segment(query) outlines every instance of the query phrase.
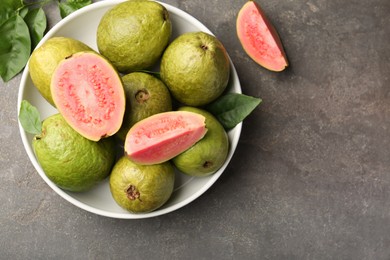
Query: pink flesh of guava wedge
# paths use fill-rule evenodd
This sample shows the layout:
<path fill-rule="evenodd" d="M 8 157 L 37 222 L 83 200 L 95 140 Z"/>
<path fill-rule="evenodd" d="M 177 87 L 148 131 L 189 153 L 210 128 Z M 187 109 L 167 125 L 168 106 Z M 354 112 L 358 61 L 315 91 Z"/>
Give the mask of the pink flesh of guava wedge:
<path fill-rule="evenodd" d="M 267 69 L 273 71 L 283 71 L 288 65 L 288 63 L 284 49 L 278 34 L 275 28 L 270 22 L 261 8 L 255 1 L 248 1 L 241 9 L 237 18 L 237 35 L 246 53 L 257 63 Z"/>
<path fill-rule="evenodd" d="M 121 126 L 125 109 L 125 96 L 121 80 L 117 72 L 107 60 L 98 54 L 91 52 L 81 52 L 75 54 L 64 60 L 58 65 L 53 75 L 51 85 L 51 91 L 54 102 L 58 110 L 73 129 L 86 138 L 95 141 L 105 137 L 111 136 L 117 132 Z"/>
<path fill-rule="evenodd" d="M 158 164 L 169 160 L 188 149 L 198 141 L 203 138 L 207 131 L 205 124 L 205 117 L 196 113 L 184 111 L 173 111 L 156 114 L 138 122 L 130 129 L 126 137 L 125 144 L 125 151 L 127 155 L 133 162 L 144 165 Z"/>

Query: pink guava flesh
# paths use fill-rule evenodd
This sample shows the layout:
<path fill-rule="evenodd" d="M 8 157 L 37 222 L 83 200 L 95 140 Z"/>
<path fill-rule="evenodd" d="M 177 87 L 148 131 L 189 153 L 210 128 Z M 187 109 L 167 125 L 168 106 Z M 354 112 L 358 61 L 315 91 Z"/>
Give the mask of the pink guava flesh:
<path fill-rule="evenodd" d="M 105 58 L 96 53 L 90 52 L 81 52 L 73 55 L 60 62 L 53 75 L 51 83 L 51 91 L 54 102 L 57 108 L 69 125 L 84 137 L 94 141 L 97 141 L 105 137 L 111 136 L 117 132 L 121 126 L 125 109 L 125 96 L 123 86 L 120 78 L 117 72 Z"/>
<path fill-rule="evenodd" d="M 237 35 L 246 53 L 257 63 L 267 69 L 273 71 L 283 71 L 288 65 L 288 63 L 284 49 L 278 34 L 276 30 L 266 16 L 264 12 L 258 4 L 254 1 L 248 1 L 241 9 L 237 18 Z"/>
<path fill-rule="evenodd" d="M 127 155 L 133 162 L 144 165 L 158 164 L 169 160 L 186 150 L 203 138 L 207 131 L 205 124 L 205 117 L 196 113 L 184 111 L 170 111 L 156 114 L 140 121 L 133 126 L 129 131 L 126 137 L 125 144 L 125 151 Z"/>

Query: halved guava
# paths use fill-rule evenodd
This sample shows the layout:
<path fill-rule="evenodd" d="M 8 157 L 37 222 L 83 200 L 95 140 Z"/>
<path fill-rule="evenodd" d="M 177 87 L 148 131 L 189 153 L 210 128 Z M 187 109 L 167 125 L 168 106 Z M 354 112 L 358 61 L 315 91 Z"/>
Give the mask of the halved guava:
<path fill-rule="evenodd" d="M 171 111 L 153 115 L 142 120 L 135 124 L 129 131 L 126 137 L 124 148 L 127 155 L 133 162 L 144 165 L 158 164 L 169 160 L 186 150 L 203 138 L 207 131 L 205 124 L 205 117 L 199 114 L 193 112 L 183 111 Z"/>
<path fill-rule="evenodd" d="M 61 61 L 54 72 L 51 83 L 51 91 L 52 97 L 57 108 L 71 127 L 84 137 L 91 140 L 96 141 L 114 134 L 120 129 L 125 111 L 125 96 L 122 82 L 119 75 L 111 63 L 102 56 L 93 52 L 78 52 Z"/>
<path fill-rule="evenodd" d="M 236 28 L 238 37 L 246 53 L 257 63 L 267 69 L 273 71 L 283 71 L 288 65 L 288 61 L 280 38 L 275 28 L 271 23 L 264 12 L 259 5 L 259 4 L 254 1 L 248 1 L 241 9 L 238 14 Z"/>

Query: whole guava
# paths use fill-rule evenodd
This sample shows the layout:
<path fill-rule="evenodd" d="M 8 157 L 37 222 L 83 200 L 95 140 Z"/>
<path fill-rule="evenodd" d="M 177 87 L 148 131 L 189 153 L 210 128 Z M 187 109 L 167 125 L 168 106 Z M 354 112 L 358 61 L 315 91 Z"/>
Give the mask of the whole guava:
<path fill-rule="evenodd" d="M 226 88 L 229 80 L 230 68 L 229 58 L 225 49 L 221 42 L 215 36 L 202 32 L 189 32 L 181 35 L 174 40 L 165 50 L 161 60 L 160 70 L 161 78 L 166 84 L 174 98 L 185 105 L 194 106 L 201 106 L 209 103 L 214 100 L 222 94 Z"/>
<path fill-rule="evenodd" d="M 66 37 L 54 37 L 49 39 L 36 49 L 32 52 L 29 62 L 29 71 L 31 79 L 34 85 L 40 93 L 51 105 L 55 106 L 54 102 L 51 95 L 50 88 L 51 79 L 54 71 L 59 63 L 64 59 L 68 57 L 77 52 L 84 51 L 93 51 L 91 48 L 82 42 L 72 38 Z"/>
<path fill-rule="evenodd" d="M 48 117 L 43 121 L 41 134 L 35 136 L 32 143 L 34 151 L 38 161 L 46 175 L 54 184 L 65 190 L 77 192 L 87 191 L 104 179 L 109 175 L 116 158 L 116 152 L 115 143 L 112 138 L 107 138 L 98 142 L 90 141 L 79 134 L 68 125 L 62 115 L 58 113 Z"/>
<path fill-rule="evenodd" d="M 206 118 L 205 122 L 207 130 L 206 135 L 199 141 L 187 150 L 172 159 L 173 164 L 183 173 L 192 176 L 202 177 L 203 176 L 208 176 L 216 172 L 226 161 L 229 149 L 229 141 L 228 136 L 225 130 L 218 120 L 210 113 L 203 109 L 187 106 L 179 108 L 179 111 L 187 111 L 196 113 L 202 115 Z"/>
<path fill-rule="evenodd" d="M 126 109 L 121 128 L 116 135 L 121 141 L 125 140 L 127 133 L 132 126 L 139 121 L 155 114 L 172 110 L 172 103 L 171 96 L 167 87 L 162 81 L 154 76 L 144 72 L 133 72 L 122 77 L 122 80 L 126 97 Z"/>
<path fill-rule="evenodd" d="M 126 1 L 115 6 L 106 12 L 100 21 L 97 30 L 97 45 L 100 53 L 108 58 L 119 71 L 123 73 L 127 73 L 132 71 L 146 69 L 157 63 L 169 42 L 172 31 L 172 27 L 169 13 L 163 5 L 154 1 L 139 0 L 135 1 Z"/>
<path fill-rule="evenodd" d="M 126 156 L 122 156 L 115 164 L 110 176 L 110 182 L 109 180 L 111 194 L 119 206 L 133 213 L 146 213 L 157 209 L 167 202 L 173 192 L 175 177 L 174 169 L 170 162 L 151 165 L 139 165 L 131 161 Z"/>

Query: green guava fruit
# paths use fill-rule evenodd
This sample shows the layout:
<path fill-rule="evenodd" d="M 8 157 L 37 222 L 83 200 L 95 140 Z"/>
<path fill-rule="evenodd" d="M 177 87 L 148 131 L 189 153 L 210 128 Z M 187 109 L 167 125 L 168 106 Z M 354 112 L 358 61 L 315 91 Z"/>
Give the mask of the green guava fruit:
<path fill-rule="evenodd" d="M 78 52 L 60 62 L 53 74 L 51 85 L 51 92 L 53 100 L 58 110 L 64 117 L 68 124 L 84 137 L 94 141 L 98 141 L 102 138 L 114 135 L 120 129 L 125 111 L 125 96 L 122 82 L 120 76 L 112 65 L 102 56 L 94 52 Z"/>
<path fill-rule="evenodd" d="M 126 110 L 121 128 L 116 135 L 120 140 L 124 141 L 129 130 L 135 123 L 152 115 L 163 112 L 172 111 L 172 100 L 168 89 L 162 81 L 155 77 L 147 73 L 141 72 L 133 72 L 122 77 L 126 98 Z"/>
<path fill-rule="evenodd" d="M 278 72 L 284 70 L 288 65 L 288 61 L 280 38 L 275 28 L 266 15 L 258 3 L 254 1 L 247 1 L 238 13 L 236 24 L 236 29 L 238 37 L 245 51 L 256 63 L 269 70 Z"/>
<path fill-rule="evenodd" d="M 183 173 L 192 176 L 202 177 L 203 176 L 208 176 L 214 173 L 225 163 L 229 149 L 229 141 L 228 136 L 225 130 L 218 120 L 210 113 L 202 109 L 193 107 L 181 107 L 178 111 L 187 111 L 200 114 L 206 118 L 206 127 L 208 130 L 206 134 L 202 139 L 187 150 L 172 159 L 173 164 Z"/>
<path fill-rule="evenodd" d="M 77 52 L 84 51 L 93 51 L 90 47 L 83 43 L 75 39 L 66 37 L 54 37 L 49 39 L 39 47 L 32 52 L 29 62 L 29 70 L 30 76 L 34 85 L 45 99 L 52 105 L 55 106 L 54 102 L 52 98 L 50 90 L 50 86 L 52 75 L 59 62 L 65 58 Z"/>
<path fill-rule="evenodd" d="M 172 26 L 169 14 L 165 7 L 159 3 L 154 1 L 126 1 L 115 6 L 106 12 L 100 21 L 97 30 L 97 45 L 100 53 L 109 59 L 120 72 L 125 73 L 133 71 L 146 69 L 157 63 L 169 42 L 172 32 Z"/>
<path fill-rule="evenodd" d="M 125 153 L 133 162 L 144 165 L 158 164 L 169 160 L 181 153 L 203 138 L 207 131 L 205 127 L 205 117 L 196 113 L 184 111 L 170 111 L 156 114 L 146 118 L 135 124 L 129 131 L 126 137 L 124 147 Z"/>
<path fill-rule="evenodd" d="M 45 119 L 42 124 L 42 133 L 33 137 L 32 145 L 37 159 L 47 177 L 55 184 L 62 189 L 75 192 L 79 192 L 86 191 L 90 189 L 109 175 L 115 161 L 116 154 L 115 147 L 115 143 L 111 137 L 98 142 L 90 141 L 79 134 L 71 128 L 60 113 L 51 116 Z"/>
<path fill-rule="evenodd" d="M 133 162 L 123 155 L 114 166 L 109 179 L 110 189 L 112 196 L 119 206 L 133 213 L 146 213 L 157 209 L 167 202 L 170 197 L 171 197 L 174 187 L 175 176 L 174 169 L 170 162 L 152 165 L 140 165 Z"/>
<path fill-rule="evenodd" d="M 174 98 L 185 105 L 194 106 L 201 106 L 209 103 L 221 95 L 226 88 L 229 80 L 230 70 L 230 65 L 227 53 L 223 45 L 215 36 L 202 32 L 191 32 L 180 35 L 165 49 L 161 61 L 160 70 L 161 78 L 166 84 Z"/>

